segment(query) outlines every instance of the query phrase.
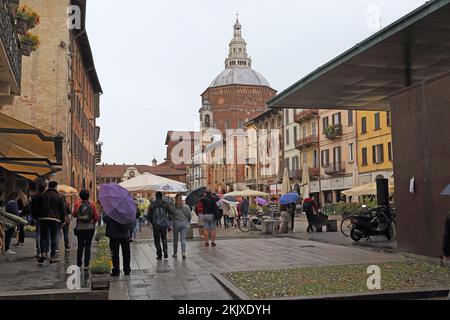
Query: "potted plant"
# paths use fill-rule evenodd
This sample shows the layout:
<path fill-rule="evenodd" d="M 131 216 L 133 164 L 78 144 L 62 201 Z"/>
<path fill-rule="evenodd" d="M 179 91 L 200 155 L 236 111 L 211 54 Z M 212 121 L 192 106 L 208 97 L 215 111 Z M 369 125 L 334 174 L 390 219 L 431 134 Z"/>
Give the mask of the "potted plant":
<path fill-rule="evenodd" d="M 28 30 L 33 28 L 40 23 L 40 19 L 39 15 L 28 6 L 26 5 L 22 5 L 17 11 L 15 16 L 16 20 L 16 32 L 22 35 L 26 35 L 26 34 Z"/>
<path fill-rule="evenodd" d="M 31 55 L 32 51 L 33 51 L 37 50 L 40 44 L 40 37 L 29 32 L 25 35 L 20 35 L 21 51 L 22 55 L 29 56 Z"/>
<path fill-rule="evenodd" d="M 90 267 L 91 279 L 91 290 L 109 290 L 110 284 L 110 275 L 112 267 L 111 254 L 109 247 L 109 240 L 103 236 L 99 241 L 97 251 L 94 259 L 91 263 Z"/>

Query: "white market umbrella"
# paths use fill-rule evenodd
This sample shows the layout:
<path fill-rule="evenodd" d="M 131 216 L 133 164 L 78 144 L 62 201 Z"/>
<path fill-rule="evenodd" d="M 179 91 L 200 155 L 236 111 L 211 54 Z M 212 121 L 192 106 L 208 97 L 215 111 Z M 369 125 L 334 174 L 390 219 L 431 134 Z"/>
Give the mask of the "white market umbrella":
<path fill-rule="evenodd" d="M 377 194 L 377 186 L 376 182 L 372 182 L 372 183 L 364 185 L 348 190 L 342 192 L 344 195 L 349 196 L 361 196 L 368 195 L 366 196 L 372 195 L 376 196 Z M 389 182 L 389 192 L 392 196 L 395 190 L 394 185 L 394 179 L 390 179 Z"/>
<path fill-rule="evenodd" d="M 224 197 L 267 197 L 271 196 L 269 194 L 253 190 L 247 190 L 243 191 L 235 191 L 224 195 Z"/>
<path fill-rule="evenodd" d="M 285 168 L 284 171 L 282 185 L 282 194 L 286 194 L 291 192 L 291 187 L 290 183 L 289 172 L 287 168 Z"/>
<path fill-rule="evenodd" d="M 302 179 L 302 185 L 303 185 L 301 189 L 302 196 L 304 199 L 309 198 L 310 192 L 310 180 L 309 169 L 306 165 L 303 170 Z"/>
<path fill-rule="evenodd" d="M 165 192 L 186 192 L 187 189 L 185 184 L 177 181 L 162 177 L 148 173 L 145 173 L 134 178 L 121 183 L 120 186 L 124 188 L 130 192 L 144 192 L 151 191 L 155 192 L 160 191 L 167 189 L 169 191 L 162 191 Z M 182 191 L 171 191 L 173 190 L 184 190 Z"/>

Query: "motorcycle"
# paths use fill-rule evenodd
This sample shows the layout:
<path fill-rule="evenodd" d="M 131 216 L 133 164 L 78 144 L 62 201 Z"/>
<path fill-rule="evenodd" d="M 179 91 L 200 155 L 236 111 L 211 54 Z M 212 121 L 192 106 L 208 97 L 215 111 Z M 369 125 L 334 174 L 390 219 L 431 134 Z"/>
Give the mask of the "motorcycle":
<path fill-rule="evenodd" d="M 383 206 L 370 210 L 362 215 L 351 217 L 352 226 L 350 234 L 351 239 L 357 242 L 364 238 L 370 239 L 370 236 L 375 236 L 384 235 L 390 241 L 394 236 L 394 223 L 390 209 L 388 206 Z"/>

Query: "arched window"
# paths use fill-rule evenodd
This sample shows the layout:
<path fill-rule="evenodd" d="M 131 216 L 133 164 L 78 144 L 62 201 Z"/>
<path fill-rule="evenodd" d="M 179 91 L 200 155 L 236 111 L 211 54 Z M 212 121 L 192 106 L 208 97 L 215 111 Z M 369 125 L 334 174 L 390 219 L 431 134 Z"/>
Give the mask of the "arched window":
<path fill-rule="evenodd" d="M 205 118 L 205 126 L 206 128 L 210 128 L 210 120 L 211 122 L 210 117 L 210 115 L 206 115 Z"/>

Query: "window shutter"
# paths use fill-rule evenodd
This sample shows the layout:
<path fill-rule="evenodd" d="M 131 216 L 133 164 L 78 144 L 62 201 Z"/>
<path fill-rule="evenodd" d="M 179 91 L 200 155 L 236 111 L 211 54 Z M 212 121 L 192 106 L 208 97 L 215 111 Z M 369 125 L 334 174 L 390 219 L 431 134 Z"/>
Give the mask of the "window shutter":
<path fill-rule="evenodd" d="M 381 151 L 380 149 L 380 161 L 381 163 L 384 162 L 384 144 L 381 144 L 380 147 Z"/>
<path fill-rule="evenodd" d="M 374 144 L 373 149 L 373 163 L 376 164 L 377 163 L 376 159 L 377 161 L 376 156 L 376 147 Z"/>

